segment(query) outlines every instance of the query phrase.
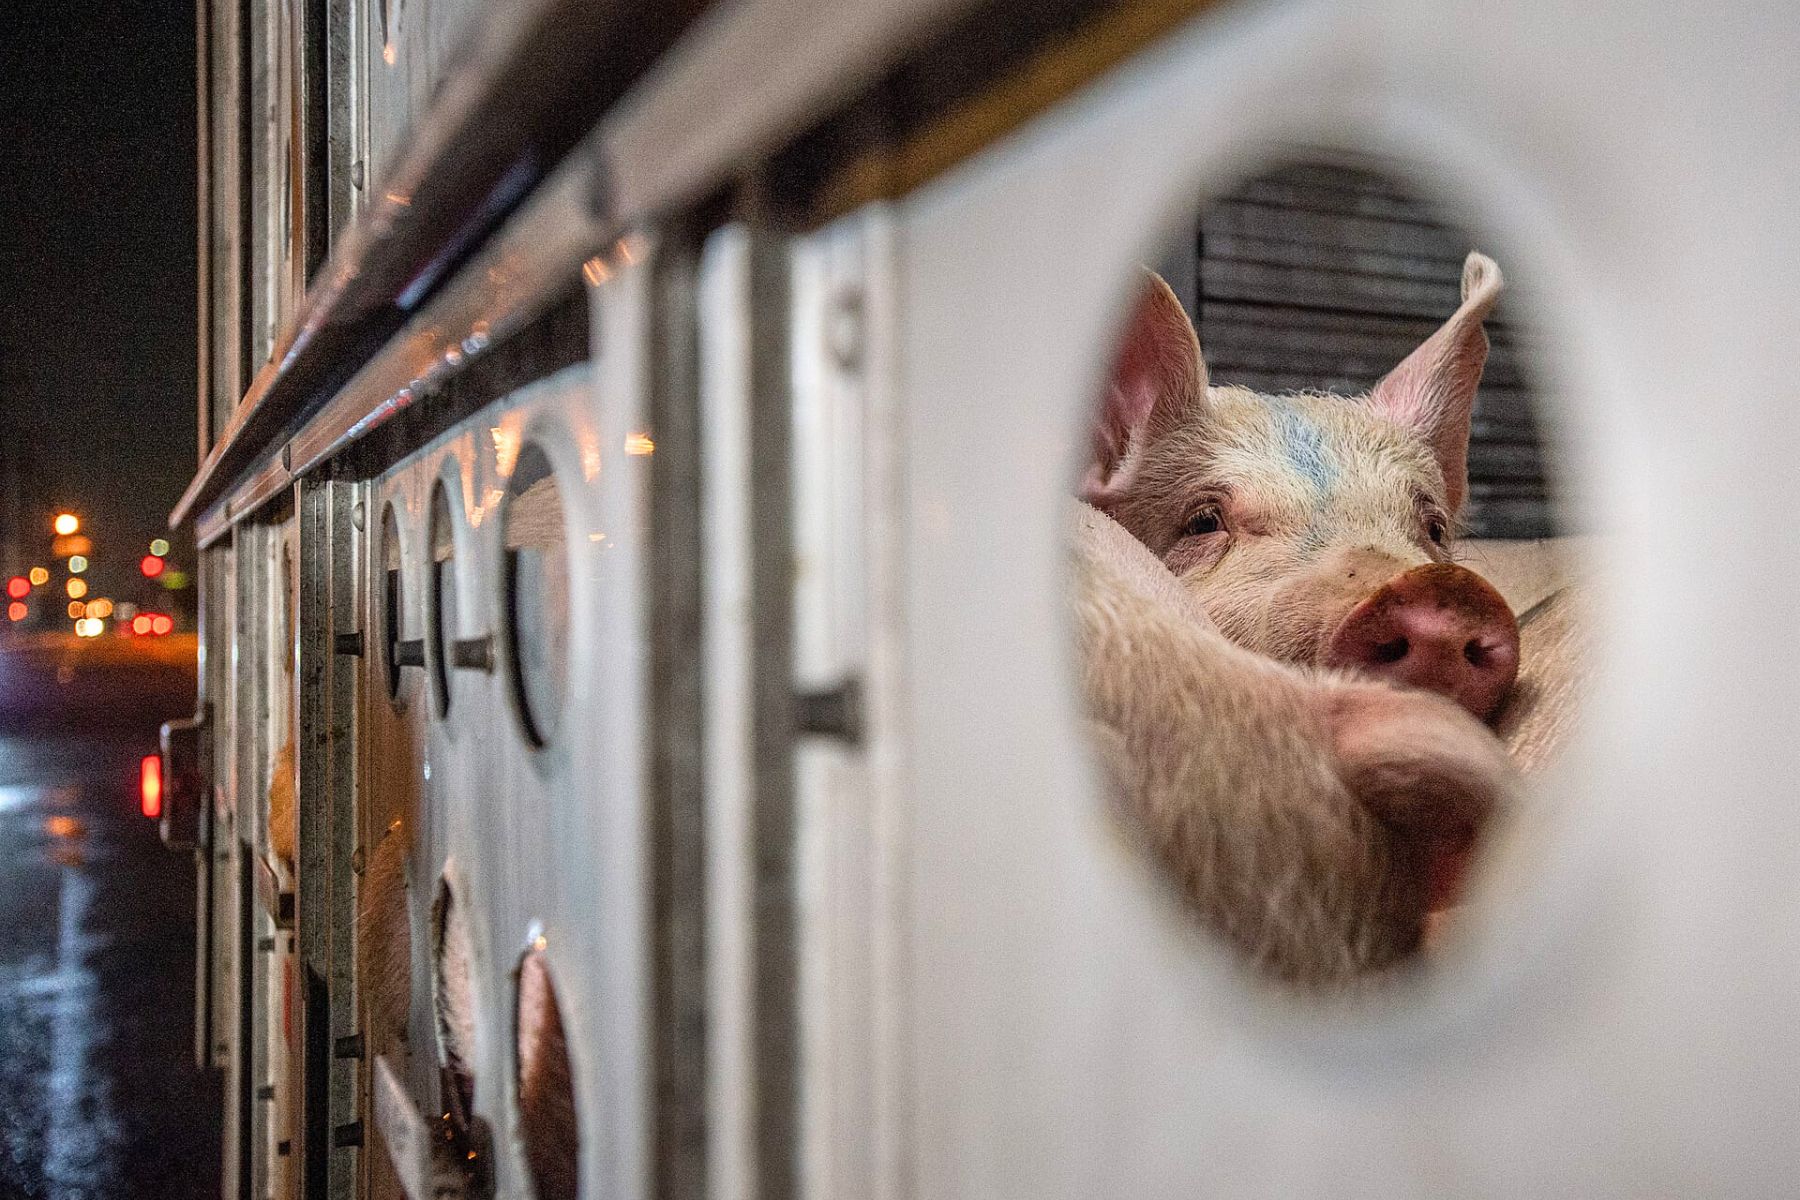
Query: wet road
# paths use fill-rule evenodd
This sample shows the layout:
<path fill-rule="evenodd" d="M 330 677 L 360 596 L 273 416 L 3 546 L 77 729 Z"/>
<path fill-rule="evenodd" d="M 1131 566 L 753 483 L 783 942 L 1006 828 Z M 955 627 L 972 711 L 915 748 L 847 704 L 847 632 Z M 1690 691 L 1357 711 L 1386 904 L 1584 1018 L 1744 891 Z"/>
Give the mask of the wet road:
<path fill-rule="evenodd" d="M 194 878 L 191 854 L 167 851 L 137 807 L 137 763 L 154 745 L 156 723 L 192 708 L 192 667 L 171 639 L 150 653 L 124 645 L 76 644 L 72 640 L 0 648 L 0 1198 L 183 1200 L 218 1196 L 219 1078 L 195 1068 L 192 1055 Z"/>

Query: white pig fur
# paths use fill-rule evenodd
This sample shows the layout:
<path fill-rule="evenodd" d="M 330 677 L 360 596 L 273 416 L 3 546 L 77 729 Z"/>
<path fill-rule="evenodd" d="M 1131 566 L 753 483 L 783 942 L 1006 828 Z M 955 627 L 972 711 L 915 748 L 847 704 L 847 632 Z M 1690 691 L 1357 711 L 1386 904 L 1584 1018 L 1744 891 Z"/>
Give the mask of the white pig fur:
<path fill-rule="evenodd" d="M 1501 747 L 1473 717 L 1437 695 L 1285 665 L 1232 644 L 1154 556 L 1112 520 L 1084 506 L 1074 515 L 1075 609 L 1087 708 L 1119 814 L 1169 870 L 1186 899 L 1208 924 L 1271 976 L 1309 987 L 1340 988 L 1368 981 L 1419 948 L 1428 906 L 1424 865 L 1432 838 L 1486 816 L 1512 789 L 1514 776 Z"/>

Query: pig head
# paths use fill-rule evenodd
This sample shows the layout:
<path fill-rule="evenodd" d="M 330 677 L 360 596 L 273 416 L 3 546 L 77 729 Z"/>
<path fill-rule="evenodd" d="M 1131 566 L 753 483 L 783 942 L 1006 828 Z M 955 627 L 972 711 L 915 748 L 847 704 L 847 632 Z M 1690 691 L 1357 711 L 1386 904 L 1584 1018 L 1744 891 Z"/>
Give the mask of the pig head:
<path fill-rule="evenodd" d="M 1489 344 L 1482 326 L 1503 285 L 1498 267 L 1483 254 L 1470 254 L 1464 266 L 1461 307 L 1366 396 L 1306 393 L 1269 396 L 1238 387 L 1210 387 L 1196 335 L 1181 305 L 1160 278 L 1148 275 L 1127 326 L 1093 436 L 1092 463 L 1082 483 L 1082 498 L 1109 515 L 1157 555 L 1194 595 L 1224 634 L 1241 645 L 1280 660 L 1347 669 L 1442 693 L 1483 719 L 1497 710 L 1518 672 L 1518 631 L 1511 611 L 1491 584 L 1452 561 L 1452 533 L 1465 502 L 1471 412 Z"/>
<path fill-rule="evenodd" d="M 1479 722 L 1442 697 L 1414 689 L 1281 663 L 1234 645 L 1221 634 L 1195 600 L 1136 538 L 1089 507 L 1074 518 L 1074 611 L 1089 726 L 1118 816 L 1167 870 L 1193 911 L 1267 975 L 1310 990 L 1339 991 L 1375 980 L 1419 949 L 1431 915 L 1454 901 L 1477 829 L 1509 800 L 1516 778 L 1499 743 Z"/>

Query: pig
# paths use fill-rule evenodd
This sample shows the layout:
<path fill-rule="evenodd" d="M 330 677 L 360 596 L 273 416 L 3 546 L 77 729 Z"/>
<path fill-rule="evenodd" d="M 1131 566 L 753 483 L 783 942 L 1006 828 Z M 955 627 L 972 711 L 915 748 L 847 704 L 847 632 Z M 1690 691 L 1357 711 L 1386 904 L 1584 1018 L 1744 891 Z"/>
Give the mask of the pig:
<path fill-rule="evenodd" d="M 271 854 L 291 873 L 297 861 L 297 801 L 295 783 L 294 741 L 291 732 L 277 751 L 272 763 L 268 795 L 268 841 Z"/>
<path fill-rule="evenodd" d="M 1516 778 L 1503 749 L 1487 729 L 1446 697 L 1373 678 L 1282 662 L 1236 645 L 1222 633 L 1197 598 L 1141 542 L 1102 512 L 1075 504 L 1073 602 L 1087 715 L 1116 815 L 1168 871 L 1190 908 L 1265 975 L 1309 990 L 1340 992 L 1378 980 L 1421 948 L 1429 916 L 1452 902 L 1475 830 L 1509 799 Z"/>
<path fill-rule="evenodd" d="M 1522 667 L 1517 685 L 1495 718 L 1494 727 L 1520 770 L 1529 777 L 1543 772 L 1578 725 L 1583 701 L 1591 688 L 1596 667 L 1587 619 L 1594 604 L 1587 585 L 1577 582 L 1557 588 L 1520 616 Z"/>
<path fill-rule="evenodd" d="M 573 1200 L 578 1193 L 579 1167 L 579 1136 L 573 1084 L 573 1071 L 565 1032 L 549 968 L 541 950 L 533 949 L 523 959 L 519 968 L 517 1042 L 520 1122 L 526 1158 L 536 1200 Z"/>
<path fill-rule="evenodd" d="M 1149 275 L 1131 314 L 1092 436 L 1092 460 L 1080 486 L 1082 497 L 1138 538 L 1180 579 L 1226 638 L 1277 660 L 1350 670 L 1445 694 L 1480 718 L 1493 716 L 1514 681 L 1519 665 L 1518 627 L 1502 596 L 1478 574 L 1452 562 L 1452 532 L 1465 501 L 1471 412 L 1488 348 L 1483 324 L 1504 282 L 1492 258 L 1471 252 L 1463 268 L 1460 307 L 1364 398 L 1316 392 L 1268 396 L 1239 387 L 1211 386 L 1192 324 L 1166 283 Z"/>
<path fill-rule="evenodd" d="M 410 838 L 405 821 L 395 818 L 366 853 L 359 881 L 356 925 L 358 966 L 365 1025 L 374 1046 L 383 1047 L 405 1040 L 411 1004 L 411 931 L 408 907 L 407 862 Z"/>
<path fill-rule="evenodd" d="M 579 1141 L 570 1053 L 555 990 L 541 945 L 534 945 L 519 962 L 515 1016 L 519 1119 L 522 1146 L 535 1200 L 571 1200 L 577 1194 Z M 470 1137 L 478 1082 L 474 1066 L 475 1012 L 473 947 L 465 910 L 447 886 L 441 891 L 433 919 L 436 953 L 434 997 L 445 1113 L 451 1127 L 451 1142 L 468 1152 L 486 1145 L 485 1136 Z M 485 1168 L 480 1164 L 466 1163 L 477 1175 Z"/>

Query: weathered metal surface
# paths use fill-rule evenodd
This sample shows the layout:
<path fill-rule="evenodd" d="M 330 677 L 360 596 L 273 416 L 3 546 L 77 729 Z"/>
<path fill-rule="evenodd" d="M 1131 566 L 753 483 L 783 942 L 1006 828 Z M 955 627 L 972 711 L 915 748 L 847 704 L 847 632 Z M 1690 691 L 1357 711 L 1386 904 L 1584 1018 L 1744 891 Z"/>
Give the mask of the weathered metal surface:
<path fill-rule="evenodd" d="M 586 131 L 595 117 L 650 65 L 702 7 L 697 0 L 652 6 L 555 0 L 514 0 L 477 24 L 457 69 L 448 71 L 434 106 L 360 218 L 342 236 L 277 348 L 258 372 L 172 516 L 173 525 L 195 516 L 237 478 L 283 431 L 290 431 L 332 396 Z"/>

